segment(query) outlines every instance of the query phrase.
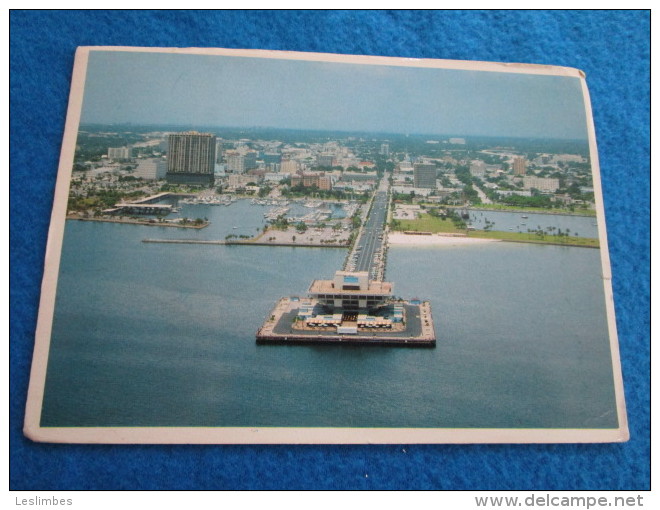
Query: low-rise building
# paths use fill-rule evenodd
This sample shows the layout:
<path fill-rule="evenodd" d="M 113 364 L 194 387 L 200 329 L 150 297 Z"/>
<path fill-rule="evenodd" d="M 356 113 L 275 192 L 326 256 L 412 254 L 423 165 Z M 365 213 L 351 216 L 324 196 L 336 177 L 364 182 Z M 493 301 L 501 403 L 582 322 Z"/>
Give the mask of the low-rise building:
<path fill-rule="evenodd" d="M 318 166 L 327 167 L 332 167 L 334 163 L 334 154 L 328 153 L 317 154 L 317 164 Z"/>
<path fill-rule="evenodd" d="M 393 283 L 369 280 L 369 272 L 357 272 L 337 271 L 332 280 L 313 280 L 309 290 L 309 295 L 331 311 L 354 312 L 372 310 L 387 303 L 392 297 Z"/>
<path fill-rule="evenodd" d="M 525 176 L 523 179 L 523 187 L 526 189 L 537 189 L 542 192 L 555 192 L 559 187 L 559 179 L 555 178 L 544 178 L 533 176 Z"/>
<path fill-rule="evenodd" d="M 298 161 L 291 159 L 282 159 L 280 166 L 280 171 L 283 173 L 295 174 L 299 170 L 300 166 Z"/>
<path fill-rule="evenodd" d="M 419 188 L 412 186 L 392 186 L 392 192 L 396 193 L 405 194 L 413 194 L 416 196 L 424 196 L 424 197 L 428 196 L 435 191 L 429 188 Z"/>
<path fill-rule="evenodd" d="M 132 146 L 128 145 L 123 147 L 113 148 L 108 148 L 108 159 L 114 161 L 121 161 L 128 160 L 132 158 Z"/>
<path fill-rule="evenodd" d="M 413 172 L 414 186 L 417 188 L 423 188 L 436 189 L 436 183 L 437 172 L 435 164 L 415 163 L 413 168 L 414 168 Z"/>
<path fill-rule="evenodd" d="M 162 180 L 166 178 L 167 170 L 167 162 L 161 159 L 153 158 L 149 158 L 140 160 L 133 176 L 147 180 Z"/>
<path fill-rule="evenodd" d="M 279 172 L 275 173 L 271 172 L 268 172 L 264 174 L 264 181 L 266 182 L 277 183 L 282 181 L 290 177 L 290 174 L 286 173 Z"/>
<path fill-rule="evenodd" d="M 470 166 L 470 174 L 474 177 L 484 177 L 486 174 L 486 169 L 487 169 L 486 165 L 483 161 L 479 160 L 473 160 Z"/>
<path fill-rule="evenodd" d="M 248 184 L 255 181 L 254 177 L 249 175 L 241 174 L 230 174 L 228 177 L 228 184 L 230 188 L 240 188 L 244 187 Z"/>

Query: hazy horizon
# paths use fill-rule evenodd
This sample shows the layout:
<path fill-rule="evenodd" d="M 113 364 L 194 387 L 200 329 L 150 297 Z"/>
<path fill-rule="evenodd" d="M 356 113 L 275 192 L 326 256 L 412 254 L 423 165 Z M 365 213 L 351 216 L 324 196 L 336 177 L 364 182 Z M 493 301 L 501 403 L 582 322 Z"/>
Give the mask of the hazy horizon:
<path fill-rule="evenodd" d="M 92 50 L 89 59 L 80 124 L 180 125 L 234 129 L 276 129 L 431 136 L 526 138 L 569 140 L 587 140 L 586 116 L 580 79 L 571 77 L 407 67 L 185 54 L 97 51 Z"/>

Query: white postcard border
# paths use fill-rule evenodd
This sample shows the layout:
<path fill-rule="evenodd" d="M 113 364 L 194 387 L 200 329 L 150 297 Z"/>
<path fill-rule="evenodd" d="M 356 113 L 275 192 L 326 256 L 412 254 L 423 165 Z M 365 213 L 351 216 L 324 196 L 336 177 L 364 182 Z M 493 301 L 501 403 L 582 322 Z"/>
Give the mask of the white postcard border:
<path fill-rule="evenodd" d="M 258 50 L 203 48 L 155 48 L 99 46 L 78 48 L 76 56 L 48 238 L 35 343 L 25 416 L 24 433 L 30 440 L 47 442 L 124 444 L 370 444 L 567 443 L 623 442 L 629 439 L 615 317 L 600 174 L 591 106 L 584 73 L 574 68 L 543 65 L 425 59 Z M 550 75 L 580 78 L 586 113 L 603 273 L 603 278 L 619 427 L 615 429 L 554 429 L 415 428 L 217 427 L 40 427 L 40 420 L 46 375 L 68 196 L 77 136 L 81 115 L 88 58 L 91 51 L 152 52 L 331 62 L 367 65 L 380 65 Z"/>

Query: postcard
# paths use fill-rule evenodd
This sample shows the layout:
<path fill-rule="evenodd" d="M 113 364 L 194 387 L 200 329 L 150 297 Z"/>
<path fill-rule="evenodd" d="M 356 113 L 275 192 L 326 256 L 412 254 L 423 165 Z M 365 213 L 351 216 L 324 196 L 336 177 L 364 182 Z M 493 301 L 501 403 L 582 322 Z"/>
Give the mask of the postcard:
<path fill-rule="evenodd" d="M 595 135 L 585 77 L 579 70 L 553 66 L 246 50 L 179 48 L 84 47 L 77 50 L 49 236 L 25 422 L 25 435 L 35 441 L 85 443 L 549 443 L 626 441 L 628 434 Z"/>

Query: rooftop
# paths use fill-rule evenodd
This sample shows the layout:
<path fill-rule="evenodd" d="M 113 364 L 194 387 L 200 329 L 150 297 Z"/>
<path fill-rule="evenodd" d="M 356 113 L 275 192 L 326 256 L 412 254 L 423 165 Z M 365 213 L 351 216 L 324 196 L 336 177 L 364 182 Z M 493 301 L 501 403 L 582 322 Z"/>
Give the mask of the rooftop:
<path fill-rule="evenodd" d="M 333 280 L 314 280 L 309 289 L 310 294 L 334 294 L 357 295 L 373 295 L 377 296 L 382 295 L 392 295 L 392 284 L 388 282 L 373 281 L 369 281 L 368 289 L 344 290 L 336 286 L 335 285 Z"/>

